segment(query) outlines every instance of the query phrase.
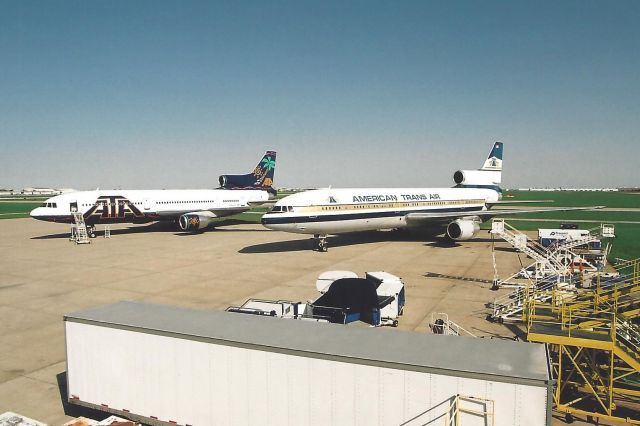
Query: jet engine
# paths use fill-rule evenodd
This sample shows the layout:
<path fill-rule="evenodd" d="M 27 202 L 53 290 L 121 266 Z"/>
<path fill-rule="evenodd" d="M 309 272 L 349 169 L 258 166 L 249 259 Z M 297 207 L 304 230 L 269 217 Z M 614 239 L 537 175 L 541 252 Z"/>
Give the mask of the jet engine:
<path fill-rule="evenodd" d="M 501 183 L 501 172 L 497 171 L 477 170 L 459 170 L 454 173 L 453 178 L 454 182 L 458 185 L 496 185 Z"/>
<path fill-rule="evenodd" d="M 468 240 L 472 238 L 479 232 L 480 228 L 479 222 L 472 220 L 462 219 L 458 219 L 448 224 L 446 232 L 448 237 L 456 241 L 464 240 Z"/>
<path fill-rule="evenodd" d="M 221 188 L 229 189 L 240 188 L 248 188 L 255 187 L 259 185 L 256 181 L 256 176 L 253 174 L 249 174 L 245 175 L 219 175 L 219 183 Z"/>
<path fill-rule="evenodd" d="M 215 216 L 213 213 L 206 211 L 202 212 L 198 212 L 183 214 L 179 219 L 179 226 L 182 231 L 189 232 L 196 232 L 204 229 L 209 226 L 212 220 Z"/>

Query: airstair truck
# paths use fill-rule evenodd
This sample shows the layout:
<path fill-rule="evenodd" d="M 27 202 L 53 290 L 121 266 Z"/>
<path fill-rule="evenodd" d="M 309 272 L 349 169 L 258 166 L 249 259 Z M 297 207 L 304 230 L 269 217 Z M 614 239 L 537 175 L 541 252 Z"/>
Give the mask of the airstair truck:
<path fill-rule="evenodd" d="M 354 327 L 217 311 L 197 310 L 132 302 L 119 302 L 66 315 L 64 319 L 66 348 L 68 401 L 73 404 L 92 408 L 152 425 L 352 425 L 411 425 L 456 423 L 472 426 L 534 426 L 551 424 L 550 398 L 551 384 L 544 345 L 519 342 L 437 335 L 389 329 Z"/>

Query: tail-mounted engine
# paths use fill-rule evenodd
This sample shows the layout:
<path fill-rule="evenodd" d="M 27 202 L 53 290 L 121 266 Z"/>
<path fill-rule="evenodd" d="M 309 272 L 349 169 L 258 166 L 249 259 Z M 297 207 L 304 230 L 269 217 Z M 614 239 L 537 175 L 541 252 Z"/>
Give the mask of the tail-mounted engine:
<path fill-rule="evenodd" d="M 475 170 L 459 170 L 454 173 L 453 178 L 455 184 L 463 186 L 468 185 L 474 186 L 478 185 L 485 186 L 497 185 L 501 183 L 501 171 Z"/>
<path fill-rule="evenodd" d="M 458 219 L 448 224 L 446 233 L 448 237 L 456 241 L 461 241 L 468 240 L 472 238 L 478 233 L 480 229 L 480 225 L 478 221 L 474 220 L 464 219 Z"/>
<path fill-rule="evenodd" d="M 256 177 L 252 174 L 245 175 L 223 175 L 219 176 L 219 183 L 221 188 L 230 189 L 255 188 L 259 186 L 259 182 L 256 182 Z"/>

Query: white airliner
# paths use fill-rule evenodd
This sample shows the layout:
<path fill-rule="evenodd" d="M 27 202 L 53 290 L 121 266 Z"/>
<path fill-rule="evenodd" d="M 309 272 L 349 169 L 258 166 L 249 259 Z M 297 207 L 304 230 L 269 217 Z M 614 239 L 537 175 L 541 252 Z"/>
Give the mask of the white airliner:
<path fill-rule="evenodd" d="M 53 222 L 72 223 L 74 219 L 72 214 L 74 210 L 81 213 L 87 226 L 89 235 L 95 238 L 95 225 L 111 223 L 144 223 L 156 221 L 175 221 L 183 231 L 195 232 L 207 228 L 214 218 L 227 216 L 246 211 L 275 199 L 276 192 L 272 187 L 275 168 L 276 152 L 268 150 L 253 171 L 245 175 L 223 175 L 219 177 L 220 189 L 188 190 L 102 190 L 67 193 L 50 198 L 39 207 L 30 212 L 30 216 L 36 219 Z"/>
<path fill-rule="evenodd" d="M 319 251 L 326 251 L 326 235 L 361 231 L 415 227 L 427 227 L 444 233 L 453 240 L 469 240 L 479 232 L 481 223 L 495 216 L 551 211 L 586 210 L 599 207 L 522 209 L 496 210 L 490 208 L 496 205 L 522 202 L 501 201 L 501 182 L 503 143 L 496 142 L 480 170 L 459 170 L 454 173 L 455 186 L 451 188 L 393 188 L 389 189 L 373 188 L 326 189 L 312 190 L 294 194 L 279 200 L 269 212 L 262 216 L 262 224 L 268 228 L 292 233 L 313 234 Z"/>

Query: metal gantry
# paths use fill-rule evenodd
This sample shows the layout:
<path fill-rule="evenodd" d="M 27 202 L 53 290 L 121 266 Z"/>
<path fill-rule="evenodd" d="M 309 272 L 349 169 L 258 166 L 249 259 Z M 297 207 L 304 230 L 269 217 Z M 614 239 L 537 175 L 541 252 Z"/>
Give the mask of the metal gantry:
<path fill-rule="evenodd" d="M 580 414 L 603 420 L 623 421 L 640 425 L 640 328 L 637 323 L 640 316 L 640 259 L 618 266 L 621 275 L 614 281 L 601 280 L 598 276 L 595 288 L 582 292 L 571 298 L 563 297 L 557 289 L 545 290 L 549 295 L 544 300 L 534 297 L 526 301 L 525 315 L 528 341 L 548 344 L 556 383 L 554 394 L 555 409 L 568 415 Z"/>

